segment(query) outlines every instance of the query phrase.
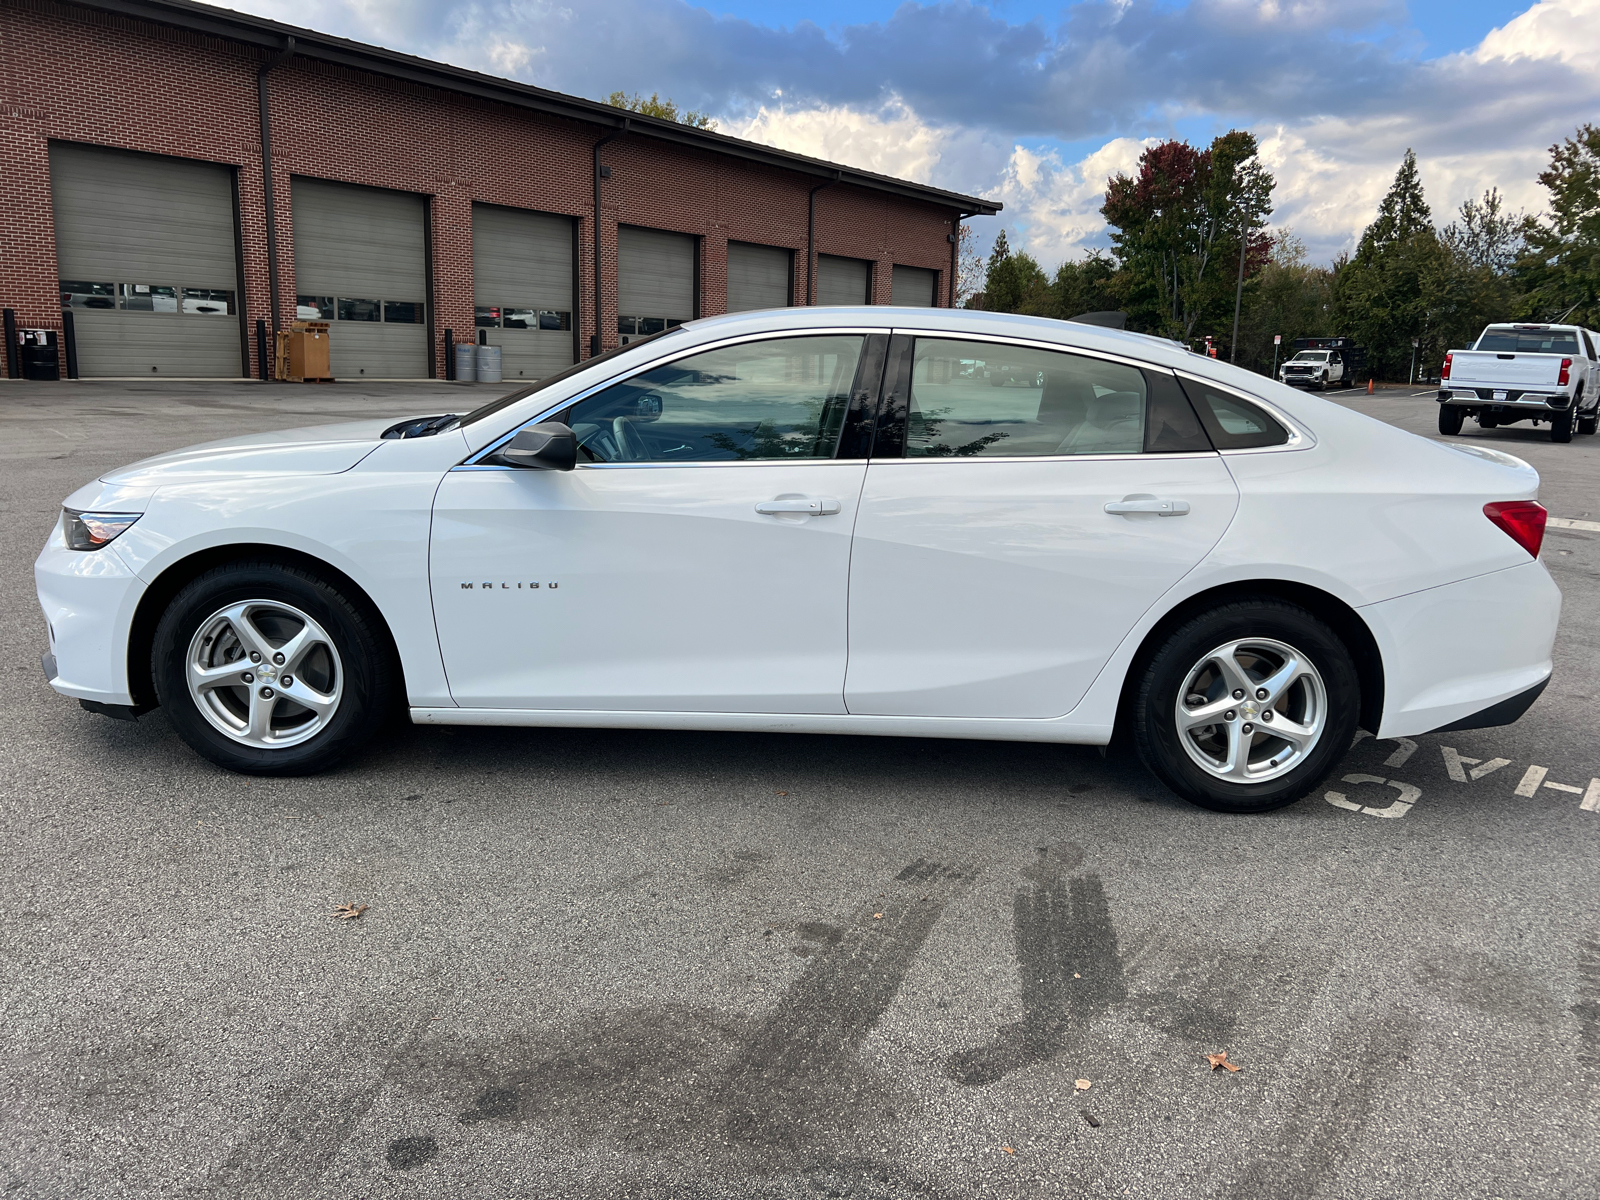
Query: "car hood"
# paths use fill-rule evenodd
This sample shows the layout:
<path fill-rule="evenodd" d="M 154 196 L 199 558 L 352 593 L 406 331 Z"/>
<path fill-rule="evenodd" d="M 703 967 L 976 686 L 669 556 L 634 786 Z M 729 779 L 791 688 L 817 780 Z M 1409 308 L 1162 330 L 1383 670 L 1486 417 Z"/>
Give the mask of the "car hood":
<path fill-rule="evenodd" d="M 101 476 L 103 482 L 114 485 L 155 487 L 166 484 L 200 482 L 230 478 L 336 474 L 350 469 L 382 444 L 381 433 L 393 423 L 392 418 L 316 426 L 256 434 L 210 442 L 146 458 Z"/>

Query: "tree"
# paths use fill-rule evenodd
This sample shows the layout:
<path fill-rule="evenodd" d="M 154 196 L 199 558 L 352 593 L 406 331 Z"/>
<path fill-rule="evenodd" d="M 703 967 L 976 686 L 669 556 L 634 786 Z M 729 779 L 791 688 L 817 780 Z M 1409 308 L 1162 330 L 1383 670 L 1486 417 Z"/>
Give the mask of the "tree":
<path fill-rule="evenodd" d="M 1488 270 L 1497 276 L 1507 275 L 1526 252 L 1523 233 L 1528 218 L 1520 211 L 1511 214 L 1504 210 L 1504 201 L 1496 187 L 1484 191 L 1482 202 L 1469 199 L 1462 204 L 1457 219 L 1440 231 L 1441 242 L 1471 266 Z"/>
<path fill-rule="evenodd" d="M 1413 151 L 1408 149 L 1389 191 L 1381 201 L 1376 219 L 1366 228 L 1352 260 L 1334 275 L 1334 313 L 1341 333 L 1366 346 L 1368 367 L 1378 377 L 1404 378 L 1414 357 L 1412 340 L 1426 341 L 1437 335 L 1431 325 L 1427 291 L 1436 291 L 1444 272 L 1446 252 L 1433 227 Z M 1426 347 L 1416 360 L 1427 361 L 1433 352 Z"/>
<path fill-rule="evenodd" d="M 1517 264 L 1515 275 L 1526 290 L 1520 309 L 1524 315 L 1546 320 L 1566 313 L 1564 320 L 1593 327 L 1600 323 L 1600 126 L 1585 124 L 1572 136 L 1551 148 L 1551 166 L 1537 177 L 1550 194 L 1550 212 L 1546 218 L 1530 221 L 1523 227 L 1528 249 Z"/>
<path fill-rule="evenodd" d="M 971 299 L 983 292 L 985 284 L 985 260 L 977 251 L 975 242 L 976 236 L 970 225 L 963 223 L 959 228 L 956 279 L 955 307 L 966 307 Z"/>
<path fill-rule="evenodd" d="M 1051 315 L 1067 320 L 1087 312 L 1116 311 L 1121 307 L 1121 297 L 1116 288 L 1116 264 L 1102 251 L 1096 250 L 1082 260 L 1062 262 L 1050 284 Z"/>
<path fill-rule="evenodd" d="M 1308 264 L 1304 243 L 1287 227 L 1273 234 L 1270 256 L 1259 273 L 1242 313 L 1237 364 L 1265 373 L 1270 372 L 1275 358 L 1280 362 L 1293 354 L 1294 338 L 1331 336 L 1335 331 L 1331 326 L 1332 269 Z M 1274 336 L 1282 336 L 1283 342 L 1275 356 Z"/>
<path fill-rule="evenodd" d="M 1423 274 L 1422 283 L 1426 314 L 1420 359 L 1435 366 L 1449 349 L 1470 346 L 1487 323 L 1509 319 L 1514 310 L 1518 293 L 1511 273 L 1517 260 L 1526 252 L 1522 234 L 1527 219 L 1520 213 L 1507 213 L 1497 189 L 1486 190 L 1481 201 L 1470 199 L 1463 203 L 1456 219 L 1438 233 L 1442 251 Z"/>
<path fill-rule="evenodd" d="M 681 112 L 675 102 L 670 99 L 663 100 L 655 92 L 647 99 L 636 93 L 630 96 L 622 91 L 616 91 L 607 96 L 606 103 L 617 108 L 702 129 L 715 130 L 717 122 L 707 114 L 693 110 Z"/>
<path fill-rule="evenodd" d="M 1019 251 L 998 259 L 991 255 L 986 275 L 985 306 L 989 311 L 1053 316 L 1048 278 L 1037 262 L 1027 252 Z"/>
<path fill-rule="evenodd" d="M 1237 285 L 1237 268 L 1242 256 L 1246 277 L 1254 277 L 1270 255 L 1270 238 L 1262 233 L 1275 181 L 1258 160 L 1256 139 L 1248 132 L 1234 130 L 1218 137 L 1204 152 L 1176 139 L 1145 150 L 1135 176 L 1119 173 L 1109 179 L 1102 212 L 1114 231 L 1110 237 L 1122 276 L 1122 291 L 1135 325 L 1188 341 L 1202 319 L 1214 324 L 1231 318 Z"/>

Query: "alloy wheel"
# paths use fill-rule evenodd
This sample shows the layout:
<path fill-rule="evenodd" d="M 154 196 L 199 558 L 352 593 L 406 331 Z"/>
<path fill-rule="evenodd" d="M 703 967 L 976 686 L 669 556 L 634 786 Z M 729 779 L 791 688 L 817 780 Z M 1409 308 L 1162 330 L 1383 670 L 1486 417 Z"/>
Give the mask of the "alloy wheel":
<path fill-rule="evenodd" d="M 220 608 L 198 626 L 187 651 L 185 673 L 191 699 L 209 723 L 232 740 L 259 749 L 277 749 L 305 742 L 327 727 L 341 701 L 345 679 L 337 649 L 327 632 L 304 611 L 279 601 L 249 600 Z"/>
<path fill-rule="evenodd" d="M 1322 737 L 1328 717 L 1327 691 L 1321 676 L 1308 656 L 1285 642 L 1264 638 L 1246 638 L 1225 643 L 1208 652 L 1190 669 L 1179 691 L 1174 714 L 1179 740 L 1191 760 L 1214 778 L 1236 784 L 1257 784 L 1280 778 L 1305 761 Z"/>

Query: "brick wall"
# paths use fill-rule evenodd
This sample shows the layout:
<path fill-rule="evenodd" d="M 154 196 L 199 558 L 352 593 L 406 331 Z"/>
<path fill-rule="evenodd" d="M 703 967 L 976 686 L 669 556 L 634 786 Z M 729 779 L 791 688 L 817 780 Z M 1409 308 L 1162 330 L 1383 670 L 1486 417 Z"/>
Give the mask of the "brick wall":
<path fill-rule="evenodd" d="M 61 328 L 47 149 L 52 139 L 205 160 L 237 168 L 245 275 L 240 292 L 251 326 L 270 309 L 256 79 L 267 53 L 208 36 L 42 0 L 0 0 L 0 304 L 15 309 L 19 326 Z M 572 216 L 579 225 L 577 322 L 585 354 L 594 328 L 592 147 L 607 129 L 306 59 L 292 59 L 269 74 L 281 324 L 294 319 L 294 232 L 290 190 L 296 175 L 409 191 L 430 196 L 435 360 L 442 372 L 444 328 L 465 342 L 473 338 L 471 203 L 479 201 Z M 624 134 L 600 152 L 613 174 L 601 184 L 602 346 L 616 345 L 616 230 L 619 223 L 690 233 L 700 238 L 701 315 L 720 314 L 726 304 L 726 245 L 730 238 L 796 250 L 796 303 L 807 299 L 807 199 L 816 177 Z M 940 303 L 946 302 L 952 209 L 837 183 L 817 193 L 817 251 L 874 260 L 873 298 L 886 303 L 893 263 L 938 270 Z"/>

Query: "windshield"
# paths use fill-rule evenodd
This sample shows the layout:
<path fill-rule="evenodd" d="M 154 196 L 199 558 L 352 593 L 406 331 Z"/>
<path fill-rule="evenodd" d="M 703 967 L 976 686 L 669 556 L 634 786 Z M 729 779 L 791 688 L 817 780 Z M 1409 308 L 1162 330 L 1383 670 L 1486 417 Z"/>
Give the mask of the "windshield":
<path fill-rule="evenodd" d="M 1322 362 L 1327 361 L 1328 356 L 1327 352 L 1300 352 L 1290 361 L 1299 362 Z"/>
<path fill-rule="evenodd" d="M 677 326 L 652 334 L 635 337 L 628 343 L 584 360 L 543 378 L 529 386 L 494 400 L 470 412 L 460 419 L 460 426 L 464 427 L 486 418 L 527 397 L 644 343 L 679 332 L 683 327 Z"/>
<path fill-rule="evenodd" d="M 1509 326 L 1491 327 L 1485 330 L 1474 349 L 1479 350 L 1505 353 L 1538 353 L 1578 355 L 1578 343 L 1575 331 L 1558 329 L 1520 328 Z"/>

